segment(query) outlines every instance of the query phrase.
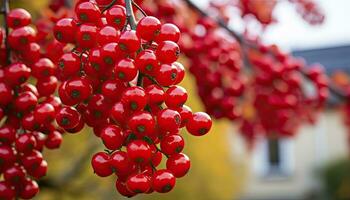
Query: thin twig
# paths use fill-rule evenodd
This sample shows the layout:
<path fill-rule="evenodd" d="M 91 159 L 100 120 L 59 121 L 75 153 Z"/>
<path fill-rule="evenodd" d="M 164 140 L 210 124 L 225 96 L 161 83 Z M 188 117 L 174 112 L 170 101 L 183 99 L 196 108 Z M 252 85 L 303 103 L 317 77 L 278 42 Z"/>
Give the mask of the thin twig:
<path fill-rule="evenodd" d="M 106 6 L 104 8 L 101 12 L 102 13 L 111 8 L 117 1 L 118 0 L 112 0 L 112 2 Z"/>
<path fill-rule="evenodd" d="M 132 30 L 136 30 L 136 23 L 135 18 L 132 7 L 132 0 L 125 0 L 125 4 L 126 10 L 127 20 Z"/>
<path fill-rule="evenodd" d="M 136 3 L 133 1 L 132 0 L 132 5 L 138 9 L 138 11 L 140 11 L 144 16 L 148 16 L 146 12 Z"/>

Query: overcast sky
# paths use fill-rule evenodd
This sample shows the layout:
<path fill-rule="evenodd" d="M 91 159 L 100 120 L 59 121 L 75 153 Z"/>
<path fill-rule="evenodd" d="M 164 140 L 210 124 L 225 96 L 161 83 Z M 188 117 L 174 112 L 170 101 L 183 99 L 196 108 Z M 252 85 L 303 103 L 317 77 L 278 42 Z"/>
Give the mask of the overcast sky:
<path fill-rule="evenodd" d="M 279 44 L 282 47 L 289 50 L 296 49 L 305 49 L 319 47 L 323 47 L 350 44 L 350 0 L 316 0 L 324 11 L 326 15 L 326 19 L 323 25 L 319 26 L 311 26 L 304 22 L 295 11 L 293 6 L 286 0 L 278 0 L 281 1 L 276 9 L 274 14 L 279 21 L 279 23 L 270 27 L 266 32 L 264 37 L 265 41 Z M 191 0 L 203 5 L 204 7 L 208 0 Z"/>

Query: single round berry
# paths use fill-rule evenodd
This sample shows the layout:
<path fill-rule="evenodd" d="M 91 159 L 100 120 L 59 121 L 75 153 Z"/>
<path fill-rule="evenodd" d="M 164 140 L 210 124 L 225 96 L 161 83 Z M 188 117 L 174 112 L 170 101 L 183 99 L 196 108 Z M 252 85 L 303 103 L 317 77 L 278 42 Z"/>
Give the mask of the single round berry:
<path fill-rule="evenodd" d="M 103 152 L 98 152 L 100 153 L 96 153 L 92 158 L 91 162 L 94 172 L 95 173 L 99 176 L 101 177 L 105 177 L 109 176 L 113 173 L 112 168 L 111 168 L 109 163 L 110 157 L 107 153 Z"/>
<path fill-rule="evenodd" d="M 212 125 L 212 121 L 209 115 L 203 112 L 196 112 L 198 113 L 193 113 L 192 117 L 189 119 L 186 125 L 186 128 L 189 133 L 195 136 L 200 136 L 204 135 L 209 132 L 210 129 Z"/>
<path fill-rule="evenodd" d="M 155 191 L 161 193 L 165 193 L 169 192 L 174 188 L 176 181 L 176 179 L 172 173 L 168 170 L 157 170 L 159 171 L 155 171 L 152 178 L 152 186 Z"/>
<path fill-rule="evenodd" d="M 159 35 L 161 27 L 161 22 L 155 17 L 149 16 L 145 16 L 147 17 L 144 17 L 139 21 L 137 25 L 136 30 L 137 33 L 140 38 L 147 41 L 151 41 L 153 40 Z"/>
<path fill-rule="evenodd" d="M 151 184 L 150 177 L 149 177 L 144 174 L 134 174 L 136 175 L 132 175 L 127 179 L 126 183 L 126 187 L 127 185 L 128 190 L 134 193 L 144 193 L 148 192 L 151 188 Z"/>
<path fill-rule="evenodd" d="M 129 159 L 135 162 L 139 163 L 148 162 L 150 159 L 152 154 L 151 151 L 149 144 L 147 142 L 140 140 L 133 140 L 135 141 L 131 141 L 127 146 L 127 152 Z"/>
<path fill-rule="evenodd" d="M 123 139 L 124 139 L 122 130 L 117 126 L 115 125 L 109 125 L 107 126 L 101 130 L 100 136 L 103 142 L 106 147 L 107 148 L 111 150 L 116 150 L 122 147 L 123 143 Z"/>
<path fill-rule="evenodd" d="M 172 173 L 176 178 L 180 178 L 186 175 L 190 168 L 190 160 L 186 154 L 181 153 L 179 154 L 175 154 L 169 157 L 166 163 L 167 169 L 172 172 Z"/>
<path fill-rule="evenodd" d="M 174 134 L 176 135 L 168 135 L 166 136 L 162 139 L 160 144 L 162 152 L 163 152 L 168 155 L 171 155 L 179 153 L 183 150 L 184 146 L 184 138 L 183 140 L 182 136 L 178 135 Z"/>

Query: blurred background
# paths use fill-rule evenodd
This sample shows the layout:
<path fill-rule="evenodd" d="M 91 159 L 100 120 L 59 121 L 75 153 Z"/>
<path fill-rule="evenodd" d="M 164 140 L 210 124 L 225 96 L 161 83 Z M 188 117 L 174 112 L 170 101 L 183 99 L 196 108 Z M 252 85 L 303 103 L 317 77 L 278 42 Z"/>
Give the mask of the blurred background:
<path fill-rule="evenodd" d="M 277 200 L 350 199 L 350 169 L 349 152 L 347 138 L 347 128 L 344 123 L 339 103 L 334 97 L 328 103 L 326 111 L 321 113 L 318 121 L 313 125 L 304 125 L 293 138 L 275 139 L 258 138 L 255 148 L 249 149 L 242 138 L 237 127 L 228 120 L 215 121 L 211 132 L 206 137 L 196 138 L 184 134 L 187 144 L 184 151 L 191 157 L 192 166 L 188 176 L 178 180 L 175 189 L 169 194 L 140 195 L 134 199 L 156 199 L 173 200 L 177 199 L 192 200 L 196 199 L 207 200 L 234 200 L 239 199 L 246 200 Z M 304 57 L 308 63 L 318 62 L 324 65 L 328 74 L 336 80 L 349 81 L 346 71 L 350 73 L 350 23 L 349 0 L 316 0 L 326 15 L 324 23 L 318 26 L 310 26 L 297 16 L 287 1 L 282 0 L 275 9 L 274 14 L 279 22 L 268 27 L 263 36 L 265 42 L 278 44 L 284 49 L 290 51 L 295 55 Z M 35 199 L 42 200 L 62 200 L 77 199 L 81 200 L 114 199 L 124 199 L 115 192 L 114 178 L 100 178 L 94 175 L 90 166 L 90 159 L 93 153 L 103 148 L 100 142 L 94 139 L 92 131 L 86 127 L 81 133 L 73 135 L 65 135 L 63 146 L 59 150 L 46 152 L 49 169 L 48 175 L 41 183 L 41 192 Z M 43 14 L 48 2 L 47 0 L 11 0 L 11 7 L 23 7 L 38 15 Z M 191 95 L 188 104 L 196 112 L 204 109 L 196 93 L 195 84 L 192 76 L 188 73 L 183 85 Z M 232 20 L 229 25 L 239 32 L 243 32 L 242 26 L 239 21 Z M 191 0 L 204 8 L 209 3 L 205 0 Z"/>

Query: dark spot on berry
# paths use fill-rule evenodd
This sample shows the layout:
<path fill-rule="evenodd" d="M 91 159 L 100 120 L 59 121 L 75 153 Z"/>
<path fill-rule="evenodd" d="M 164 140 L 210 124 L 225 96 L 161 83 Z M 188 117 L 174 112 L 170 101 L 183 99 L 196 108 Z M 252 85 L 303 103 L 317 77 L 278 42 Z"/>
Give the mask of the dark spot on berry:
<path fill-rule="evenodd" d="M 146 128 L 145 127 L 144 125 L 139 125 L 138 127 L 137 125 L 137 130 L 142 133 L 143 132 L 144 132 Z"/>

